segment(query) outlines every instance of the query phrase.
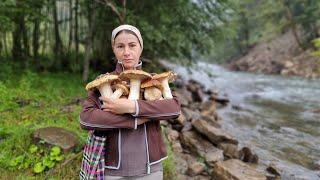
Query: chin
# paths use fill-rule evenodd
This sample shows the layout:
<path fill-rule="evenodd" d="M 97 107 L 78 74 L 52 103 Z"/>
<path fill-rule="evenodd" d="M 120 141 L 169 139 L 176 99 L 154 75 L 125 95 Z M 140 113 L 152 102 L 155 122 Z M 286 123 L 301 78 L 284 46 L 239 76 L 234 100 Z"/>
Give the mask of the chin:
<path fill-rule="evenodd" d="M 133 69 L 135 66 L 135 64 L 133 63 L 124 63 L 123 65 L 125 69 Z"/>

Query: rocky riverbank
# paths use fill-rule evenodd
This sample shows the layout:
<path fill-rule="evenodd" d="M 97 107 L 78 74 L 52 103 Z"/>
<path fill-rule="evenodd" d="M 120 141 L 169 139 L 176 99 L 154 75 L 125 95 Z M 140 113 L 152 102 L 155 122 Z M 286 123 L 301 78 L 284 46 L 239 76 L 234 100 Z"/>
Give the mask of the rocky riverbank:
<path fill-rule="evenodd" d="M 320 78 L 320 59 L 311 55 L 312 50 L 310 49 L 304 51 L 300 49 L 296 42 L 292 33 L 289 31 L 285 33 L 268 42 L 263 42 L 256 45 L 252 48 L 249 51 L 246 55 L 234 61 L 232 61 L 228 68 L 235 71 L 241 71 L 254 72 L 268 74 L 279 74 L 289 76 L 293 75 L 305 77 L 310 78 Z"/>
<path fill-rule="evenodd" d="M 235 179 L 239 180 L 256 179 L 280 179 L 280 175 L 277 170 L 271 166 L 266 169 L 259 165 L 259 158 L 249 147 L 240 147 L 236 138 L 232 136 L 227 132 L 221 129 L 220 121 L 223 121 L 216 112 L 217 108 L 224 108 L 230 100 L 220 97 L 218 93 L 213 90 L 205 90 L 201 84 L 193 80 L 186 82 L 178 79 L 176 94 L 180 98 L 182 106 L 182 114 L 178 119 L 174 120 L 161 122 L 167 139 L 172 147 L 176 163 L 176 168 L 178 172 L 177 179 L 215 179 L 224 180 Z"/>

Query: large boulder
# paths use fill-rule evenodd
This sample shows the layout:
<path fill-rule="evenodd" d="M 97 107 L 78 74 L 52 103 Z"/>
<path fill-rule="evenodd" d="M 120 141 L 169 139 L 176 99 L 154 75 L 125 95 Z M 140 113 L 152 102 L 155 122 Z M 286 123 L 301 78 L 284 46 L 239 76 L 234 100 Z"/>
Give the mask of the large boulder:
<path fill-rule="evenodd" d="M 230 159 L 230 160 L 218 162 L 215 164 L 213 170 L 212 175 L 214 179 L 223 180 L 267 180 L 266 176 L 257 171 L 256 169 L 241 161 L 236 159 Z"/>
<path fill-rule="evenodd" d="M 183 145 L 184 146 L 190 149 L 190 151 L 195 153 L 204 158 L 208 165 L 213 165 L 215 162 L 220 161 L 224 159 L 222 150 L 219 149 L 213 146 L 211 143 L 204 139 L 199 135 L 195 132 L 191 131 L 183 131 L 181 137 L 181 142 Z"/>
<path fill-rule="evenodd" d="M 56 127 L 44 127 L 46 128 L 41 128 L 36 130 L 33 134 L 33 137 L 36 142 L 42 141 L 50 145 L 53 145 L 58 146 L 64 150 L 65 151 L 69 151 L 74 149 L 78 144 L 79 143 L 76 135 L 72 132 L 62 128 Z"/>
<path fill-rule="evenodd" d="M 228 143 L 220 143 L 218 146 L 219 149 L 223 150 L 223 154 L 227 157 L 231 159 L 238 159 L 240 158 L 240 154 L 238 150 L 238 146 L 234 144 Z"/>
<path fill-rule="evenodd" d="M 229 134 L 221 129 L 215 127 L 209 124 L 205 121 L 200 119 L 197 119 L 193 121 L 192 120 L 192 124 L 195 129 L 200 133 L 207 137 L 211 142 L 217 145 L 218 144 L 222 142 L 226 142 L 234 144 L 238 144 L 238 141 L 233 137 Z"/>

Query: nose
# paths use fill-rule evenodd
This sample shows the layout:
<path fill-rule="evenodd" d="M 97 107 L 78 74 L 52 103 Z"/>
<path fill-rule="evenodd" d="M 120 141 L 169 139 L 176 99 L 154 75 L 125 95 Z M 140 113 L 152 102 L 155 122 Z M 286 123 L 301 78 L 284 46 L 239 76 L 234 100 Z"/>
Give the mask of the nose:
<path fill-rule="evenodd" d="M 126 46 L 124 49 L 124 55 L 127 56 L 129 55 L 129 47 Z"/>

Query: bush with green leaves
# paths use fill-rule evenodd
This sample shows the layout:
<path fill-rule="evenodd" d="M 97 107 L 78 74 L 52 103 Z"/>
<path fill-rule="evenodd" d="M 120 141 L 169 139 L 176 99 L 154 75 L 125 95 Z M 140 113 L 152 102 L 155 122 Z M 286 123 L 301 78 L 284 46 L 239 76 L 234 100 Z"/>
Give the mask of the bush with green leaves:
<path fill-rule="evenodd" d="M 52 147 L 49 152 L 47 149 L 34 145 L 33 143 L 29 148 L 27 152 L 26 151 L 14 158 L 9 162 L 9 169 L 13 170 L 17 170 L 30 168 L 32 167 L 34 173 L 41 173 L 45 171 L 54 167 L 56 163 L 57 163 L 63 160 L 63 155 L 62 155 L 60 147 L 56 146 Z"/>

